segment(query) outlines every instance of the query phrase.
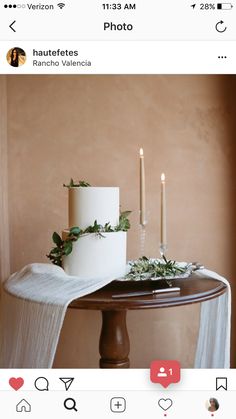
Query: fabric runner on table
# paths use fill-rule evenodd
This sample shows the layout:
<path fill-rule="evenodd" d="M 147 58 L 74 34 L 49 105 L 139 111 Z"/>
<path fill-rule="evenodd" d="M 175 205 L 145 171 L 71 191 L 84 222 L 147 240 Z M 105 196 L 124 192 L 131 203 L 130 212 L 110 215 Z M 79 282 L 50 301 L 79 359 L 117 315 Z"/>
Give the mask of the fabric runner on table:
<path fill-rule="evenodd" d="M 51 368 L 53 363 L 61 330 L 68 305 L 75 299 L 91 293 L 101 288 L 109 283 L 116 278 L 116 274 L 112 277 L 99 279 L 85 279 L 73 276 L 68 276 L 62 268 L 51 264 L 38 264 L 34 263 L 26 266 L 20 271 L 12 275 L 4 284 L 4 290 L 1 301 L 0 358 L 0 368 Z"/>
<path fill-rule="evenodd" d="M 214 272 L 206 269 L 201 269 L 195 272 L 198 277 L 207 276 L 220 281 L 221 281 L 227 285 L 227 290 L 223 295 L 208 301 L 201 303 L 200 321 L 199 332 L 194 365 L 195 368 L 230 368 L 230 346 L 231 324 L 231 290 L 229 282 L 226 279 Z"/>
<path fill-rule="evenodd" d="M 51 368 L 53 363 L 61 330 L 68 305 L 75 299 L 89 294 L 101 288 L 116 279 L 116 274 L 109 278 L 93 279 L 87 279 L 67 275 L 62 268 L 49 264 L 35 264 L 26 265 L 20 272 L 12 275 L 4 284 L 4 290 L 1 301 L 1 322 L 0 337 L 1 341 L 0 354 L 0 368 Z M 227 284 L 228 289 L 225 294 L 212 300 L 201 303 L 201 309 L 199 333 L 195 361 L 195 368 L 229 368 L 230 338 L 231 294 L 229 283 L 217 274 L 204 269 L 195 274 L 201 276 L 206 275 L 219 280 Z"/>

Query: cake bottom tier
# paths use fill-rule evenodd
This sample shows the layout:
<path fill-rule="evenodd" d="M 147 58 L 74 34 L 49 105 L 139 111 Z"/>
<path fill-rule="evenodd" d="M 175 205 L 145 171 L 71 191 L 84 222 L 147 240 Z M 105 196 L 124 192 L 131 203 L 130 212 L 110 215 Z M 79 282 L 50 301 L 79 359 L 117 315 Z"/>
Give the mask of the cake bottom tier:
<path fill-rule="evenodd" d="M 127 232 L 111 232 L 109 233 L 101 233 L 105 237 L 100 237 L 93 233 L 80 237 L 77 241 L 73 243 L 73 249 L 71 254 L 67 256 L 64 256 L 63 263 L 63 268 L 68 275 L 79 276 L 85 278 L 102 278 L 114 275 L 117 278 L 124 276 L 126 272 L 126 262 Z M 64 240 L 68 234 L 68 230 L 64 230 L 62 234 Z"/>

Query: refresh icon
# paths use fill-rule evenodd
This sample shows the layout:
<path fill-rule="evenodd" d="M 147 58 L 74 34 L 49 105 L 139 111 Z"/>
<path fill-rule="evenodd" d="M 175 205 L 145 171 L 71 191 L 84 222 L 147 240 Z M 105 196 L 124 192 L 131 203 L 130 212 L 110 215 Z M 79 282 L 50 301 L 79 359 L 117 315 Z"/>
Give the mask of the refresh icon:
<path fill-rule="evenodd" d="M 215 26 L 215 29 L 220 33 L 222 33 L 226 31 L 227 29 L 227 28 L 222 20 L 218 22 L 217 22 Z"/>

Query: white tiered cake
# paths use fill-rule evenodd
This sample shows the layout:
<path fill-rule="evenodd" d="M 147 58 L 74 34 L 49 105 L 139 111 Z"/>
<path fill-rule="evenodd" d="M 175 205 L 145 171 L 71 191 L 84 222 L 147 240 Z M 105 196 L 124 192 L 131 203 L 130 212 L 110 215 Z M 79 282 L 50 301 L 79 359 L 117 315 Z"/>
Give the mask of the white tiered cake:
<path fill-rule="evenodd" d="M 86 278 L 98 278 L 111 276 L 120 277 L 126 273 L 126 239 L 127 233 L 123 231 L 102 233 L 103 237 L 99 237 L 96 233 L 88 233 L 73 243 L 73 249 L 71 253 L 63 258 L 63 267 L 67 274 L 74 275 Z M 102 226 L 109 222 L 112 228 L 116 227 L 119 223 L 119 188 L 115 187 L 69 187 L 69 228 L 77 226 L 83 230 L 94 224 L 95 220 Z M 65 239 L 69 230 L 63 230 L 63 239 Z"/>

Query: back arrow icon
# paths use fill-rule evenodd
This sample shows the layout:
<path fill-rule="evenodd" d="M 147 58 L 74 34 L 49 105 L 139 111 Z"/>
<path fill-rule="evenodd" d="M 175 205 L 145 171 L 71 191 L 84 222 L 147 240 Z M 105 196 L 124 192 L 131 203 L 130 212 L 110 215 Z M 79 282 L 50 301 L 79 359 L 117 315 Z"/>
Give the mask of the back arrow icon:
<path fill-rule="evenodd" d="M 14 20 L 9 26 L 12 31 L 16 32 L 16 31 L 13 27 L 13 25 L 17 22 Z"/>
<path fill-rule="evenodd" d="M 227 28 L 226 26 L 222 27 L 221 25 L 225 24 L 224 23 L 222 20 L 218 22 L 215 26 L 216 30 L 221 33 L 225 32 Z"/>

